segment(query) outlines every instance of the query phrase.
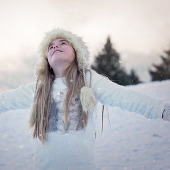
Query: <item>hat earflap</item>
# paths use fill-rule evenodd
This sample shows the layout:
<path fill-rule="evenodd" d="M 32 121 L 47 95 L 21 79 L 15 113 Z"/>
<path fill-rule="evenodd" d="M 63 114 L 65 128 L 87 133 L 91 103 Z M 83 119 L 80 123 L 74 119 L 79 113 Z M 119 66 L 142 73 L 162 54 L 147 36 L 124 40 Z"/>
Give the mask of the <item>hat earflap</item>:
<path fill-rule="evenodd" d="M 85 68 L 83 65 L 83 74 L 85 86 L 82 87 L 80 93 L 80 99 L 82 106 L 83 111 L 87 113 L 88 112 L 94 111 L 94 110 L 96 103 L 95 95 L 94 94 L 93 89 L 87 86 L 86 78 L 85 73 Z M 82 62 L 83 64 L 84 66 L 84 62 Z"/>

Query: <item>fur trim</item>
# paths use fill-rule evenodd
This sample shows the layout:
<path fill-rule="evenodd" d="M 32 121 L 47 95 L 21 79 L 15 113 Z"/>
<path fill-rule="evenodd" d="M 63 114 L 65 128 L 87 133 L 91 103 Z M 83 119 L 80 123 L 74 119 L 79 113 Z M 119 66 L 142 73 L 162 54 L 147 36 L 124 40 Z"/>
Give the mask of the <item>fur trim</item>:
<path fill-rule="evenodd" d="M 38 52 L 39 51 L 41 57 L 46 58 L 46 56 L 49 44 L 54 40 L 57 38 L 63 38 L 67 40 L 72 45 L 76 52 L 77 56 L 78 64 L 80 69 L 83 69 L 83 65 L 86 68 L 88 64 L 87 62 L 89 61 L 89 52 L 85 42 L 83 41 L 81 37 L 77 36 L 77 35 L 72 33 L 69 31 L 62 29 L 58 27 L 58 28 L 52 30 L 48 32 L 46 32 L 43 40 L 40 44 L 39 48 Z"/>
<path fill-rule="evenodd" d="M 80 94 L 80 98 L 83 110 L 83 111 L 88 112 L 86 111 L 90 112 L 93 111 L 96 103 L 95 98 L 93 91 L 90 87 L 83 86 L 81 89 Z"/>

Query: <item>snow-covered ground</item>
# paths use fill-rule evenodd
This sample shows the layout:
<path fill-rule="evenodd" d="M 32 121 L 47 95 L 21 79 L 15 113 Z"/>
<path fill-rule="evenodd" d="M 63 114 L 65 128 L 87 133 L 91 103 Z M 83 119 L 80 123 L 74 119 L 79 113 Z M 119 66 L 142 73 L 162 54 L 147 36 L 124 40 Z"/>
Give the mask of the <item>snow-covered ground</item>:
<path fill-rule="evenodd" d="M 123 110 L 117 107 L 112 108 L 108 106 L 105 108 L 104 117 L 104 129 L 101 136 L 101 131 L 102 105 L 98 102 L 98 112 L 97 125 L 99 129 L 97 132 L 96 145 L 96 156 L 97 166 L 103 170 L 159 170 L 157 169 L 166 170 L 170 169 L 170 122 L 164 121 L 161 119 L 148 119 L 139 114 L 134 113 Z M 0 170 L 34 170 L 33 149 L 33 143 L 27 121 L 28 121 L 30 109 L 22 109 L 18 110 L 11 110 L 0 114 Z M 170 80 L 159 82 L 154 82 L 132 86 L 127 86 L 127 88 L 133 89 L 158 99 L 170 102 Z M 111 129 L 108 120 L 109 120 L 110 118 Z"/>

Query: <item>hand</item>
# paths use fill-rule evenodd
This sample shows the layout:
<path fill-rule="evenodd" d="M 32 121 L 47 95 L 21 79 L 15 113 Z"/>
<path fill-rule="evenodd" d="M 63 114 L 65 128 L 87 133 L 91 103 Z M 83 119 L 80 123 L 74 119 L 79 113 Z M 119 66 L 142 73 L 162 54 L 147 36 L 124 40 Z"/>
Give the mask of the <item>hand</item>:
<path fill-rule="evenodd" d="M 164 112 L 163 110 L 162 117 L 163 115 L 162 119 L 166 121 L 170 121 L 170 104 L 166 103 L 164 107 Z"/>

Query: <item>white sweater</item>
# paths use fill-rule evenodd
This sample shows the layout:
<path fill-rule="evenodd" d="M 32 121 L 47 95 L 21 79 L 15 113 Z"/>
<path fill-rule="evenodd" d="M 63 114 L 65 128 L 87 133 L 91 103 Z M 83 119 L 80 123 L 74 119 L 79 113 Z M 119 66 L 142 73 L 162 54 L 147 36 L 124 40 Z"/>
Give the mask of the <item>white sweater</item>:
<path fill-rule="evenodd" d="M 81 106 L 79 96 L 74 96 L 74 102 L 71 106 L 69 112 L 70 124 L 67 130 L 64 125 L 63 107 L 63 103 L 67 90 L 67 88 L 63 81 L 64 79 L 60 78 L 56 78 L 53 85 L 53 101 L 50 120 L 49 132 L 47 133 L 48 137 L 48 142 L 44 147 L 38 139 L 35 140 L 35 164 L 37 169 L 45 170 L 49 169 L 50 170 L 56 169 L 63 170 L 70 169 L 68 170 L 77 169 L 95 169 L 94 149 L 95 139 L 95 130 L 96 126 L 95 122 L 97 114 L 95 110 L 89 117 L 89 122 L 87 126 L 86 131 L 83 130 L 82 117 Z M 162 118 L 162 113 L 165 105 L 164 101 L 157 100 L 153 98 L 132 90 L 128 89 L 124 86 L 119 85 L 111 81 L 107 78 L 92 70 L 92 79 L 91 86 L 94 91 L 95 96 L 97 101 L 105 105 L 108 105 L 112 107 L 117 106 L 122 109 L 141 114 L 150 119 Z M 0 94 L 0 112 L 4 112 L 8 110 L 14 109 L 27 108 L 32 106 L 34 93 L 35 89 L 35 82 L 24 86 L 21 86 L 17 89 L 6 92 Z M 87 82 L 90 83 L 90 76 L 89 72 L 86 74 Z"/>

